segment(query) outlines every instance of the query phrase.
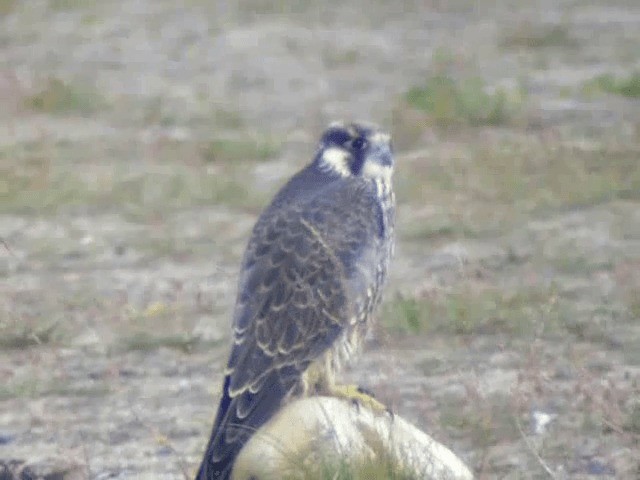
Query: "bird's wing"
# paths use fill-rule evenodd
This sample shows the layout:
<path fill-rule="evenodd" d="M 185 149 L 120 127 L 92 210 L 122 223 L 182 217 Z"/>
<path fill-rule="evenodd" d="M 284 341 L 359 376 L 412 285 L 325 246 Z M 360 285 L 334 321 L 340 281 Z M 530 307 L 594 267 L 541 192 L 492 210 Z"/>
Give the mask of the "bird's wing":
<path fill-rule="evenodd" d="M 359 213 L 357 196 L 341 211 L 330 211 L 329 205 L 337 205 L 328 197 L 302 206 L 295 204 L 272 210 L 258 221 L 249 244 L 240 278 L 238 300 L 234 316 L 234 340 L 226 372 L 223 393 L 209 446 L 201 470 L 229 472 L 236 455 L 252 433 L 268 420 L 279 407 L 282 401 L 298 383 L 309 364 L 331 346 L 358 308 L 354 299 L 367 295 L 364 282 L 351 279 L 354 274 L 345 254 L 349 249 L 367 250 L 369 230 L 377 228 L 375 218 L 368 204 L 370 222 L 350 217 Z M 361 291 L 352 293 L 352 285 Z"/>

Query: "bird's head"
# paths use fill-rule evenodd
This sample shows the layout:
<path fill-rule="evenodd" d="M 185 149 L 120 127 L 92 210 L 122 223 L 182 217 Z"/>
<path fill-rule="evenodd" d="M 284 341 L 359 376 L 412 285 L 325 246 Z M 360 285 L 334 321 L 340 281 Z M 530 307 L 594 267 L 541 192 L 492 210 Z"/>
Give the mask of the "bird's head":
<path fill-rule="evenodd" d="M 394 162 L 390 136 L 375 125 L 363 123 L 356 123 L 334 122 L 326 129 L 321 138 L 315 162 L 320 169 L 343 177 L 360 176 L 370 180 L 389 183 L 393 172 Z"/>

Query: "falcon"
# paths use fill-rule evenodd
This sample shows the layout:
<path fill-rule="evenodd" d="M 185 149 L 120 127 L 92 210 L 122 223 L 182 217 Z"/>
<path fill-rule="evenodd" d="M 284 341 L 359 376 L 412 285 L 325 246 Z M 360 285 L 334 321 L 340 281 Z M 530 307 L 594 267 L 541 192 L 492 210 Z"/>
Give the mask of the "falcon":
<path fill-rule="evenodd" d="M 318 395 L 358 398 L 365 397 L 353 389 L 335 384 L 336 373 L 358 350 L 370 326 L 374 310 L 379 303 L 393 249 L 395 200 L 392 184 L 394 165 L 390 136 L 374 124 L 337 122 L 331 124 L 323 134 L 313 160 L 289 180 L 259 217 L 253 229 L 242 263 L 233 320 L 231 351 L 225 371 L 222 395 L 208 445 L 197 475 L 197 480 L 230 479 L 235 459 L 247 440 L 285 404 L 295 398 Z"/>

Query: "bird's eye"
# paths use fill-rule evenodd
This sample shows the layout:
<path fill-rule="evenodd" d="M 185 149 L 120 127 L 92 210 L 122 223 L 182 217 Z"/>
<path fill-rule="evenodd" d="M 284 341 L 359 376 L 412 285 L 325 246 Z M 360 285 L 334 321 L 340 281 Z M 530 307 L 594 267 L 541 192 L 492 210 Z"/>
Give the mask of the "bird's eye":
<path fill-rule="evenodd" d="M 367 146 L 367 142 L 364 138 L 360 137 L 357 138 L 352 141 L 352 146 L 354 150 L 359 151 L 363 150 Z"/>
<path fill-rule="evenodd" d="M 347 143 L 351 139 L 351 135 L 343 129 L 332 129 L 325 133 L 325 135 L 322 142 L 326 145 L 336 145 L 341 146 Z"/>

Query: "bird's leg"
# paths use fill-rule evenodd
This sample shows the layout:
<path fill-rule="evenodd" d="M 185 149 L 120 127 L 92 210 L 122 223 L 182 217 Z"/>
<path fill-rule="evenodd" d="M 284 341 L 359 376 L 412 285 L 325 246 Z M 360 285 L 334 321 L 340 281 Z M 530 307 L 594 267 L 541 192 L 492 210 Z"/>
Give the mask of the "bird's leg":
<path fill-rule="evenodd" d="M 379 413 L 388 412 L 388 408 L 363 389 L 356 385 L 335 385 L 335 384 L 330 387 L 329 394 L 332 396 L 349 400 L 355 403 L 359 406 L 363 406 L 369 409 L 375 413 Z"/>
<path fill-rule="evenodd" d="M 356 385 L 345 384 L 347 385 L 336 384 L 332 369 L 325 366 L 318 362 L 310 367 L 305 373 L 306 395 L 326 395 L 344 399 L 353 402 L 358 405 L 368 408 L 375 413 L 389 412 L 387 407 L 376 399 L 366 390 Z"/>

